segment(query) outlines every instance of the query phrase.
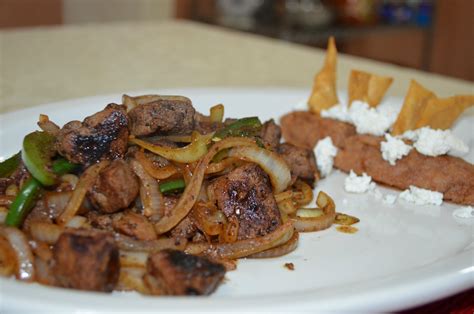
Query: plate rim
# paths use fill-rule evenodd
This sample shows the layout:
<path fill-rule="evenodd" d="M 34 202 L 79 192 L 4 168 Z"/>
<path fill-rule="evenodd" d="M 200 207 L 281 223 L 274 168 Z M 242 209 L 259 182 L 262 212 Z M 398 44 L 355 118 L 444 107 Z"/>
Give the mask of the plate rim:
<path fill-rule="evenodd" d="M 331 296 L 331 290 L 342 290 L 332 287 L 327 290 L 330 292 L 322 292 L 317 289 L 313 289 L 291 297 L 295 301 L 299 302 L 299 310 L 304 309 L 311 310 L 315 309 L 332 310 L 371 310 L 396 311 L 419 305 L 460 292 L 472 286 L 470 279 L 474 273 L 474 267 L 472 261 L 474 250 L 472 246 L 455 254 L 438 260 L 430 264 L 412 268 L 403 275 L 399 274 L 386 276 L 348 285 L 342 292 L 347 301 L 341 304 L 338 300 L 341 296 Z M 262 310 L 271 308 L 275 298 L 280 301 L 290 301 L 288 294 L 273 294 L 269 297 L 225 296 L 202 298 L 180 298 L 180 304 L 188 307 L 177 310 L 195 309 L 197 305 L 214 311 L 217 305 L 222 306 L 229 302 L 244 302 L 245 308 L 252 309 L 257 307 Z M 213 87 L 191 87 L 148 89 L 124 92 L 134 95 L 164 91 L 190 91 L 197 92 L 216 91 L 220 93 L 230 93 L 246 91 L 257 92 L 271 91 L 285 93 L 308 93 L 308 89 L 299 87 L 249 87 L 245 86 L 227 87 Z M 96 95 L 57 101 L 12 111 L 5 112 L 0 114 L 0 121 L 13 115 L 33 113 L 39 110 L 53 108 L 58 111 L 58 106 L 76 103 L 92 102 L 107 98 L 114 99 L 120 98 L 123 93 L 109 93 L 111 94 Z M 14 291 L 29 284 L 9 279 L 0 278 L 0 309 L 4 306 L 9 307 L 14 300 L 20 302 L 21 298 L 10 294 Z M 76 295 L 94 299 L 100 295 L 100 299 L 105 296 L 94 292 L 85 292 L 52 287 L 38 287 L 42 290 L 65 296 L 70 296 L 74 299 Z M 376 301 L 371 304 L 362 302 L 364 306 L 357 308 L 356 304 L 374 295 L 384 295 L 388 290 L 403 291 L 411 296 L 402 300 L 393 297 L 389 300 Z M 176 297 L 152 297 L 144 303 L 163 303 L 171 306 L 165 310 L 176 310 L 176 303 Z M 443 265 L 449 268 L 449 271 L 438 273 L 438 268 Z M 80 310 L 85 310 L 100 313 L 93 308 L 86 307 Z M 358 293 L 350 293 L 348 289 L 359 289 Z M 429 295 L 420 292 L 426 288 L 430 291 Z M 386 99 L 403 99 L 402 97 L 392 96 Z M 317 302 L 313 299 L 315 291 L 320 295 L 316 297 Z M 411 276 L 420 277 L 415 283 Z M 99 312 L 107 312 L 106 307 Z M 420 294 L 424 296 L 424 300 L 419 298 Z M 392 286 L 387 290 L 387 284 Z M 326 300 L 320 300 L 323 296 Z M 51 304 L 53 310 L 55 305 Z M 385 287 L 383 291 L 379 289 Z M 282 308 L 273 304 L 278 308 Z"/>

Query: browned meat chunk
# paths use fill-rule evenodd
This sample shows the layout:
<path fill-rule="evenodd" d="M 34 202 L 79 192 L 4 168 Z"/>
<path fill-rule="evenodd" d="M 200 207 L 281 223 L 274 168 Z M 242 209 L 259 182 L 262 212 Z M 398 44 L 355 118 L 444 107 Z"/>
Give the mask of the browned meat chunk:
<path fill-rule="evenodd" d="M 96 208 L 105 213 L 112 213 L 128 207 L 135 199 L 139 192 L 139 184 L 136 176 L 126 162 L 122 160 L 114 160 L 111 164 L 101 171 L 95 183 L 88 192 L 89 199 Z"/>
<path fill-rule="evenodd" d="M 56 279 L 59 285 L 63 287 L 84 290 L 102 291 L 109 292 L 113 290 L 118 280 L 120 268 L 119 259 L 119 252 L 111 234 L 91 229 L 70 229 L 63 232 L 54 246 L 53 251 L 53 256 L 54 264 L 53 268 Z"/>
<path fill-rule="evenodd" d="M 195 110 L 188 98 L 179 96 L 168 97 L 145 104 L 137 106 L 128 112 L 131 120 L 131 133 L 136 136 L 142 136 L 154 134 L 189 134 L 194 128 L 194 120 Z"/>
<path fill-rule="evenodd" d="M 157 238 L 157 236 L 153 225 L 149 222 L 145 216 L 135 213 L 131 211 L 126 211 L 126 212 L 113 215 L 112 221 L 112 225 L 115 231 L 119 232 L 123 234 L 127 235 L 139 240 L 153 240 Z"/>
<path fill-rule="evenodd" d="M 318 141 L 328 136 L 330 136 L 335 146 L 340 147 L 344 142 L 345 138 L 356 134 L 355 127 L 351 124 L 331 119 L 322 118 L 315 114 L 308 112 L 299 111 L 295 112 L 292 112 L 282 117 L 280 122 L 282 130 L 283 137 L 287 142 L 297 146 L 309 149 L 313 149 Z"/>
<path fill-rule="evenodd" d="M 380 152 L 380 143 L 384 138 L 365 135 L 357 135 L 348 138 L 340 149 L 335 159 L 335 166 L 344 171 L 348 172 L 352 169 L 359 174 L 365 172 L 377 182 L 404 190 L 411 185 L 443 193 L 445 200 L 461 204 L 474 205 L 474 165 L 459 158 L 445 155 L 436 157 L 425 156 L 413 149 L 408 155 L 401 159 L 393 166 L 383 159 Z"/>
<path fill-rule="evenodd" d="M 276 150 L 278 148 L 281 138 L 281 128 L 275 123 L 273 119 L 271 119 L 263 124 L 260 134 L 260 138 L 261 137 L 263 142 L 266 147 L 272 150 Z"/>
<path fill-rule="evenodd" d="M 231 172 L 214 180 L 208 188 L 213 194 L 217 202 L 218 208 L 223 211 L 228 218 L 238 218 L 239 224 L 238 239 L 243 239 L 252 238 L 265 235 L 276 229 L 281 223 L 281 216 L 274 197 L 268 175 L 258 166 L 254 164 L 247 164 L 235 169 Z"/>
<path fill-rule="evenodd" d="M 207 134 L 211 132 L 213 132 L 224 126 L 223 123 L 215 122 L 211 122 L 209 117 L 202 114 L 198 112 L 196 112 L 195 117 L 195 130 L 199 132 L 201 134 Z"/>
<path fill-rule="evenodd" d="M 149 257 L 147 264 L 147 273 L 145 278 L 153 293 L 159 294 L 176 295 L 207 295 L 213 292 L 217 287 L 224 277 L 226 271 L 224 266 L 218 263 L 211 262 L 206 258 L 187 254 L 181 251 L 167 249 L 155 253 Z"/>
<path fill-rule="evenodd" d="M 186 216 L 178 225 L 171 230 L 171 236 L 174 238 L 179 239 L 187 239 L 191 238 L 195 235 L 197 231 L 197 227 L 193 220 L 190 216 Z"/>
<path fill-rule="evenodd" d="M 59 132 L 56 145 L 59 153 L 72 162 L 89 165 L 103 159 L 114 159 L 123 157 L 127 149 L 127 145 L 129 133 L 128 128 L 128 120 L 125 108 L 126 107 L 114 104 L 110 104 L 103 110 L 93 115 L 86 118 L 82 123 L 78 121 L 72 121 L 63 126 Z"/>
<path fill-rule="evenodd" d="M 306 182 L 313 187 L 315 182 L 319 175 L 318 172 L 315 157 L 313 150 L 299 147 L 293 145 L 288 143 L 284 143 L 279 146 L 278 152 L 288 164 L 290 168 L 292 176 L 300 179 Z"/>

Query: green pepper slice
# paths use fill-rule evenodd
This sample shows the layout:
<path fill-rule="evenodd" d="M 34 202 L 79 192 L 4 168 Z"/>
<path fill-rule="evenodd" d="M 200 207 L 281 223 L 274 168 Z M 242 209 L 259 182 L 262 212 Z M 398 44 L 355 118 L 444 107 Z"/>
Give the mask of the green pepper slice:
<path fill-rule="evenodd" d="M 241 137 L 247 137 L 256 136 L 261 129 L 262 124 L 258 117 L 248 117 L 239 119 L 220 130 L 215 133 L 214 138 L 216 140 L 220 140 L 224 138 L 232 136 Z"/>
<path fill-rule="evenodd" d="M 19 227 L 27 215 L 35 204 L 37 198 L 41 191 L 42 187 L 41 183 L 33 177 L 28 180 L 23 186 L 10 206 L 5 222 L 9 226 Z M 71 172 L 77 169 L 79 165 L 71 163 L 64 159 L 59 159 L 54 162 L 52 166 L 53 171 L 58 175 L 60 175 Z"/>
<path fill-rule="evenodd" d="M 174 180 L 163 183 L 159 185 L 160 192 L 164 194 L 167 194 L 177 192 L 183 190 L 185 187 L 185 181 L 182 179 L 176 179 L 178 180 Z"/>
<path fill-rule="evenodd" d="M 19 151 L 18 153 L 14 155 L 0 163 L 0 178 L 4 178 L 8 177 L 13 174 L 13 173 L 18 167 L 20 163 L 21 157 L 21 155 Z"/>
<path fill-rule="evenodd" d="M 33 177 L 39 181 L 42 185 L 47 186 L 55 184 L 57 178 L 51 168 L 51 159 L 55 153 L 54 146 L 55 140 L 54 136 L 45 132 L 36 131 L 26 135 L 23 141 L 22 159 L 26 167 Z"/>

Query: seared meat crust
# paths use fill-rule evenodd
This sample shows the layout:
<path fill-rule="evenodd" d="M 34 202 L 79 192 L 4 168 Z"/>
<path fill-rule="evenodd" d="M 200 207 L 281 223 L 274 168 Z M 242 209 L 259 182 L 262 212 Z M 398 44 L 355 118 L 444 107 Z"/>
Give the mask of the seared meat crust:
<path fill-rule="evenodd" d="M 223 211 L 228 218 L 233 217 L 237 217 L 239 224 L 238 239 L 247 239 L 265 235 L 275 230 L 281 223 L 280 213 L 273 195 L 269 177 L 258 165 L 252 164 L 247 164 L 235 169 L 231 172 L 214 180 L 209 187 L 213 192 L 218 208 Z"/>
<path fill-rule="evenodd" d="M 111 234 L 91 229 L 67 229 L 59 238 L 53 248 L 53 257 L 54 263 L 53 270 L 58 284 L 63 287 L 77 289 L 109 292 L 113 290 L 118 280 L 120 268 L 119 257 L 119 252 Z"/>
<path fill-rule="evenodd" d="M 148 280 L 148 284 L 152 283 L 151 290 L 159 294 L 163 293 L 170 295 L 207 295 L 213 292 L 222 280 L 226 271 L 223 265 L 209 261 L 207 258 L 187 254 L 181 251 L 167 249 L 155 253 L 149 257 L 147 264 L 147 275 L 153 280 Z"/>
<path fill-rule="evenodd" d="M 287 163 L 290 168 L 293 179 L 299 178 L 307 183 L 313 187 L 315 182 L 318 177 L 318 173 L 315 156 L 313 150 L 299 147 L 293 145 L 288 143 L 283 143 L 278 147 L 278 152 L 283 158 Z"/>
<path fill-rule="evenodd" d="M 93 115 L 86 118 L 82 123 L 78 121 L 72 121 L 63 126 L 58 134 L 56 146 L 59 153 L 70 161 L 79 164 L 89 165 L 103 159 L 112 159 L 122 158 L 126 152 L 129 133 L 128 128 L 128 119 L 125 107 L 117 104 L 109 104 L 105 109 Z"/>

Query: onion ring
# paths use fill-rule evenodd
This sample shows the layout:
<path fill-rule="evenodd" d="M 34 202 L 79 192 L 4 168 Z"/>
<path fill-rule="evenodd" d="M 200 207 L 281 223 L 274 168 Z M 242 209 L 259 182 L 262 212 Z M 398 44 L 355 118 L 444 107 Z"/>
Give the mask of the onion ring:
<path fill-rule="evenodd" d="M 17 262 L 16 278 L 20 280 L 27 281 L 33 281 L 35 277 L 34 257 L 25 234 L 18 229 L 13 227 L 0 226 L 0 235 L 6 238 L 13 249 L 15 253 Z"/>
<path fill-rule="evenodd" d="M 310 218 L 293 216 L 291 218 L 297 231 L 302 232 L 309 232 L 323 230 L 329 228 L 332 224 L 336 216 L 335 205 L 333 200 L 325 193 L 321 191 L 318 195 L 317 200 L 317 204 L 322 211 L 323 211 L 323 215 L 316 217 L 312 217 Z"/>
<path fill-rule="evenodd" d="M 297 248 L 298 244 L 299 234 L 298 232 L 294 232 L 293 235 L 287 242 L 273 248 L 257 253 L 247 256 L 247 258 L 270 258 L 282 256 L 287 254 L 293 251 Z"/>

